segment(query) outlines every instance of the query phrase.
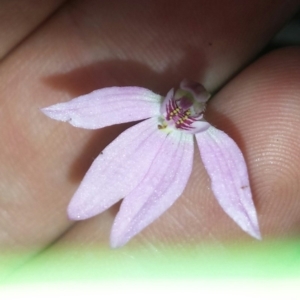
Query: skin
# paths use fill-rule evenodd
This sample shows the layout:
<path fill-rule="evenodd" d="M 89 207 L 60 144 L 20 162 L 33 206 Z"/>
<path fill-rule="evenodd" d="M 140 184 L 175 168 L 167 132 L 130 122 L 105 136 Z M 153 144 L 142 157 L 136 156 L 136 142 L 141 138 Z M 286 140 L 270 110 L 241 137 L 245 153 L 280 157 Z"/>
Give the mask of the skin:
<path fill-rule="evenodd" d="M 186 77 L 199 81 L 214 95 L 207 108 L 206 118 L 215 126 L 229 134 L 242 149 L 248 166 L 251 185 L 263 237 L 262 243 L 272 238 L 291 237 L 299 234 L 300 210 L 300 155 L 300 139 L 297 129 L 300 125 L 300 48 L 292 47 L 278 50 L 257 59 L 260 52 L 273 36 L 299 9 L 299 0 L 279 1 L 215 1 L 179 1 L 175 6 L 173 1 L 58 1 L 39 1 L 25 0 L 21 4 L 30 9 L 16 9 L 17 1 L 3 1 L 0 12 L 8 18 L 1 18 L 0 29 L 3 36 L 0 48 L 1 61 L 0 68 L 1 121 L 0 184 L 0 247 L 4 254 L 14 252 L 23 254 L 5 266 L 4 277 L 23 264 L 30 265 L 32 257 L 53 251 L 59 247 L 72 244 L 78 253 L 93 245 L 105 249 L 109 247 L 108 239 L 113 220 L 118 210 L 118 205 L 89 220 L 75 223 L 66 217 L 66 206 L 93 160 L 107 144 L 129 125 L 124 125 L 92 131 L 74 128 L 68 124 L 53 121 L 44 116 L 39 109 L 103 87 L 117 85 L 133 85 L 146 87 L 162 95 Z M 207 243 L 223 246 L 229 243 L 258 243 L 242 231 L 221 209 L 212 195 L 208 178 L 196 149 L 193 173 L 184 193 L 166 213 L 136 237 L 125 247 L 112 254 L 127 259 L 133 248 L 142 247 L 148 255 L 170 244 L 179 251 L 184 245 Z"/>

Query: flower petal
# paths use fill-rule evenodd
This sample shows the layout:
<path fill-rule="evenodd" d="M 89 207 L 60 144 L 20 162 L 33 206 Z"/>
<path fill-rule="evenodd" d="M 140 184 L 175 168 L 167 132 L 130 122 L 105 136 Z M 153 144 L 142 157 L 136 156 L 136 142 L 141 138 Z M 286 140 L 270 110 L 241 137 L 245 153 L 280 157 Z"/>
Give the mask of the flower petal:
<path fill-rule="evenodd" d="M 156 158 L 153 162 L 148 172 L 141 183 L 123 200 L 120 210 L 115 220 L 111 235 L 111 247 L 119 247 L 128 242 L 131 238 L 142 230 L 151 223 L 170 207 L 183 192 L 191 173 L 194 147 L 193 140 L 193 136 L 188 134 L 173 131 L 169 134 Z"/>
<path fill-rule="evenodd" d="M 160 114 L 163 115 L 167 115 L 165 114 L 169 113 L 168 111 L 168 107 L 169 103 L 173 97 L 174 95 L 174 88 L 172 88 L 167 94 L 165 98 L 163 100 L 161 104 L 160 110 Z"/>
<path fill-rule="evenodd" d="M 144 177 L 167 136 L 166 133 L 157 129 L 157 122 L 156 118 L 152 118 L 136 125 L 128 129 L 103 150 L 102 154 L 98 156 L 86 174 L 78 189 L 74 195 L 68 207 L 68 214 L 71 219 L 86 219 L 102 212 L 130 193 L 141 181 Z"/>
<path fill-rule="evenodd" d="M 200 103 L 204 103 L 207 102 L 211 95 L 210 94 L 202 85 L 197 82 L 191 80 L 185 79 L 181 81 L 180 85 L 180 89 L 191 93 L 196 101 Z"/>
<path fill-rule="evenodd" d="M 207 122 L 203 120 L 199 121 L 194 121 L 191 125 L 190 127 L 186 127 L 185 130 L 190 133 L 195 134 L 202 132 L 210 128 L 211 125 Z"/>
<path fill-rule="evenodd" d="M 221 206 L 228 215 L 245 231 L 257 239 L 261 238 L 256 212 L 252 198 L 246 164 L 242 154 L 235 142 L 225 133 L 211 126 L 207 131 L 197 134 L 196 137 L 203 163 L 211 179 L 213 193 Z"/>
<path fill-rule="evenodd" d="M 89 94 L 78 97 L 68 102 L 56 104 L 42 109 L 42 112 L 51 118 L 61 121 L 68 122 L 74 126 L 89 129 L 95 129 L 104 127 L 115 124 L 123 123 L 140 120 L 159 115 L 162 97 L 145 88 L 135 87 L 111 87 L 97 90 Z"/>

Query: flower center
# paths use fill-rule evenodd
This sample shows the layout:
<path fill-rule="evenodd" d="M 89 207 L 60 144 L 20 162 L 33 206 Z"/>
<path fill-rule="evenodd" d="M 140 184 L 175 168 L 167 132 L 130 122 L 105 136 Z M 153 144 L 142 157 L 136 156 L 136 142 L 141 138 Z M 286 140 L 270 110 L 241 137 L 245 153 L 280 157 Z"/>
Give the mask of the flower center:
<path fill-rule="evenodd" d="M 203 115 L 205 108 L 205 103 L 209 97 L 208 93 L 200 84 L 188 81 L 183 81 L 178 89 L 175 94 L 173 89 L 168 93 L 163 102 L 161 108 L 161 113 L 163 118 L 161 122 L 158 126 L 159 129 L 173 128 L 179 130 L 187 131 L 191 133 L 196 133 L 205 130 L 209 127 L 208 123 L 203 119 Z"/>
<path fill-rule="evenodd" d="M 192 100 L 186 97 L 183 97 L 176 100 L 173 98 L 169 101 L 166 107 L 166 111 L 165 118 L 168 124 L 169 125 L 174 126 L 178 129 L 185 130 L 189 130 L 194 122 L 203 119 L 204 104 L 202 110 L 195 111 Z"/>

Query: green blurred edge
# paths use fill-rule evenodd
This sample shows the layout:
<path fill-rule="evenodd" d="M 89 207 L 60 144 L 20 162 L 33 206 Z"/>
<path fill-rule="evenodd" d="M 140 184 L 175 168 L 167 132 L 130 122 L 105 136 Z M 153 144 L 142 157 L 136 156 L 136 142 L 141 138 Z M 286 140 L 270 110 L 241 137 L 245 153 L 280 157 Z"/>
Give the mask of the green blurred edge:
<path fill-rule="evenodd" d="M 294 240 L 269 241 L 262 243 L 249 244 L 221 247 L 208 245 L 162 247 L 153 249 L 143 248 L 125 248 L 114 250 L 93 246 L 88 247 L 70 246 L 45 252 L 26 262 L 24 254 L 0 254 L 0 264 L 1 268 L 0 275 L 1 285 L 20 283 L 31 283 L 80 282 L 109 281 L 113 280 L 134 279 L 150 280 L 161 279 L 195 279 L 199 278 L 214 279 L 239 279 L 243 278 L 262 279 L 278 279 L 282 278 L 289 279 L 300 278 L 300 241 Z"/>

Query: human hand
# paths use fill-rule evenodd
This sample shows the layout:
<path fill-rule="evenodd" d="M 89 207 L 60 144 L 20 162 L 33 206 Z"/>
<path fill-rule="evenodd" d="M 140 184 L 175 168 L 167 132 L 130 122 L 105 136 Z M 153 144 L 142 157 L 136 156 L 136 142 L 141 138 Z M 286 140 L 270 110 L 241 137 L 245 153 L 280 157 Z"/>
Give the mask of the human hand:
<path fill-rule="evenodd" d="M 24 251 L 29 255 L 37 253 L 55 241 L 53 248 L 66 244 L 87 245 L 94 244 L 108 247 L 108 237 L 117 206 L 88 221 L 74 223 L 67 219 L 65 208 L 93 160 L 126 126 L 119 126 L 92 131 L 73 128 L 67 124 L 53 122 L 40 113 L 39 109 L 106 86 L 121 85 L 143 86 L 163 95 L 183 78 L 187 77 L 199 81 L 211 92 L 219 91 L 209 103 L 206 118 L 214 125 L 228 133 L 242 149 L 248 166 L 254 200 L 258 213 L 263 238 L 285 236 L 296 233 L 300 208 L 297 202 L 300 173 L 298 169 L 299 138 L 296 130 L 300 121 L 299 114 L 299 49 L 295 48 L 280 50 L 260 59 L 233 79 L 234 75 L 248 64 L 263 48 L 272 36 L 297 9 L 298 1 L 256 1 L 212 4 L 204 1 L 178 2 L 175 6 L 173 1 L 132 1 L 132 5 L 115 1 L 76 1 L 65 4 L 43 23 L 39 23 L 59 5 L 59 1 L 47 1 L 48 6 L 38 7 L 28 1 L 28 7 L 35 9 L 22 23 L 19 30 L 14 31 L 2 46 L 1 79 L 2 114 L 0 130 L 2 139 L 1 164 L 0 240 L 2 249 Z M 138 245 L 147 248 L 150 243 L 156 249 L 165 244 L 185 245 L 207 241 L 219 244 L 229 240 L 237 242 L 244 240 L 255 243 L 224 214 L 212 196 L 208 177 L 196 152 L 192 177 L 183 195 L 173 207 L 120 251 L 126 252 Z M 12 51 L 8 50 L 28 34 L 37 24 L 41 24 Z"/>

